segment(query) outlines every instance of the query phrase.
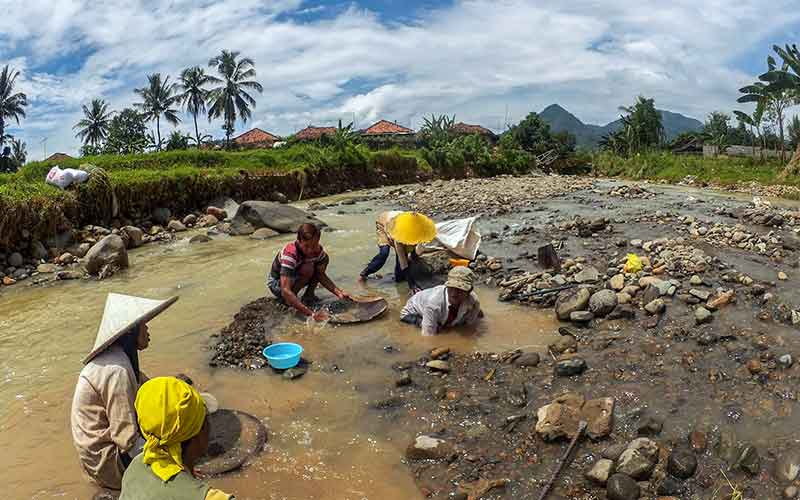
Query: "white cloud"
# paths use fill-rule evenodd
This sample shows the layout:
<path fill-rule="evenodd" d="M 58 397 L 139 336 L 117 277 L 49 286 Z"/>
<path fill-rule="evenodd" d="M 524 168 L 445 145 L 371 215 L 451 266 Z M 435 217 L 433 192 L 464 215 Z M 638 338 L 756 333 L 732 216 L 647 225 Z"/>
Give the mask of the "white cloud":
<path fill-rule="evenodd" d="M 618 105 L 631 103 L 638 93 L 655 97 L 658 106 L 701 118 L 712 109 L 733 109 L 738 87 L 755 77 L 734 68 L 733 61 L 767 38 L 800 22 L 793 0 L 773 0 L 768 8 L 782 16 L 765 16 L 763 0 L 660 1 L 652 0 L 464 0 L 450 7 L 424 13 L 412 23 L 387 23 L 374 13 L 353 6 L 333 18 L 308 22 L 318 7 L 298 0 L 198 0 L 108 0 L 100 3 L 87 0 L 27 0 L 22 10 L 17 0 L 0 0 L 0 11 L 8 12 L 0 39 L 0 56 L 25 72 L 21 84 L 32 104 L 20 135 L 32 144 L 48 134 L 50 148 L 75 152 L 78 146 L 71 129 L 80 116 L 80 105 L 95 97 L 107 98 L 116 109 L 134 102 L 133 88 L 144 84 L 147 72 L 175 75 L 187 65 L 203 65 L 222 48 L 238 50 L 254 59 L 265 94 L 259 97 L 252 125 L 287 134 L 310 123 L 332 123 L 340 117 L 349 121 L 354 112 L 359 126 L 383 117 L 418 126 L 423 114 L 446 112 L 465 120 L 497 127 L 506 121 L 506 106 L 512 120 L 557 101 L 586 121 L 599 123 L 615 119 Z M 75 57 L 85 57 L 74 71 L 42 70 Z M 219 123 L 208 125 L 204 119 L 201 125 L 219 135 Z M 188 116 L 181 128 L 188 131 L 192 122 Z M 378 82 L 372 88 L 363 86 L 363 82 Z"/>

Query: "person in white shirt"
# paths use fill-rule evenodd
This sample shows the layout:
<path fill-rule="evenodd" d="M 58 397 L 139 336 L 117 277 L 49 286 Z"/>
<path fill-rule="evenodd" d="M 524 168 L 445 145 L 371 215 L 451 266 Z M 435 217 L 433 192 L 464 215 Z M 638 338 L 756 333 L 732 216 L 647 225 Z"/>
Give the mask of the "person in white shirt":
<path fill-rule="evenodd" d="M 450 270 L 446 284 L 421 291 L 410 298 L 401 312 L 401 321 L 421 327 L 423 336 L 431 336 L 447 328 L 460 325 L 469 325 L 474 323 L 483 316 L 477 296 L 473 293 L 475 274 L 467 267 L 459 266 Z"/>

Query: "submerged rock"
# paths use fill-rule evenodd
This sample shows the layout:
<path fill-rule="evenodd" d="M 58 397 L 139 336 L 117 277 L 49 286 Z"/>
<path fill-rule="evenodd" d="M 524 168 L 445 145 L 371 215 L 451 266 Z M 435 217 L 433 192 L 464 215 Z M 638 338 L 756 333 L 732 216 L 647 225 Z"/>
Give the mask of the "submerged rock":
<path fill-rule="evenodd" d="M 636 481 L 627 475 L 620 473 L 616 473 L 609 478 L 607 484 L 606 492 L 609 500 L 635 500 L 639 498 L 640 494 L 640 488 Z"/>
<path fill-rule="evenodd" d="M 453 452 L 453 448 L 444 440 L 425 435 L 421 435 L 416 437 L 414 441 L 408 446 L 405 457 L 409 460 L 442 460 L 448 458 Z"/>
<path fill-rule="evenodd" d="M 559 320 L 565 321 L 570 319 L 571 313 L 578 311 L 585 311 L 588 307 L 589 302 L 591 295 L 588 289 L 584 288 L 580 288 L 573 291 L 566 291 L 559 294 L 555 306 L 556 314 Z"/>
<path fill-rule="evenodd" d="M 305 223 L 310 223 L 320 227 L 326 227 L 323 222 L 304 211 L 295 207 L 278 203 L 265 201 L 245 201 L 240 205 L 232 222 L 247 222 L 255 229 L 266 227 L 281 233 L 291 233 L 297 231 L 298 227 Z"/>
<path fill-rule="evenodd" d="M 594 465 L 586 474 L 586 478 L 591 480 L 601 485 L 606 485 L 610 476 L 613 472 L 614 466 L 614 461 L 607 459 L 599 459 Z"/>

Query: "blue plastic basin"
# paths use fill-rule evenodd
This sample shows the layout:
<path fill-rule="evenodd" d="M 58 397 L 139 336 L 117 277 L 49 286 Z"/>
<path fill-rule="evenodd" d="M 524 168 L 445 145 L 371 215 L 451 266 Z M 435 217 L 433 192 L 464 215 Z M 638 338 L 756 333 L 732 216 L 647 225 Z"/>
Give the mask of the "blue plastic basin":
<path fill-rule="evenodd" d="M 299 363 L 303 348 L 299 344 L 293 343 L 277 343 L 264 348 L 263 353 L 270 366 L 276 369 L 287 369 L 295 367 Z"/>

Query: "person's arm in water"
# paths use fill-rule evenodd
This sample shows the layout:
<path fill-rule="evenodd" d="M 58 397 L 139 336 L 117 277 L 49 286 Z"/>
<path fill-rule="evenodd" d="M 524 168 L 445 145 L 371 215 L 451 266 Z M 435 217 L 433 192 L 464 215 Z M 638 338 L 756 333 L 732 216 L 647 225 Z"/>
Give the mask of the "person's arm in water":
<path fill-rule="evenodd" d="M 403 244 L 395 242 L 394 246 L 401 271 L 403 271 L 410 290 L 412 294 L 420 291 L 421 287 L 416 282 L 409 271 L 410 262 L 410 258 L 408 249 L 409 247 Z"/>
<path fill-rule="evenodd" d="M 432 306 L 427 306 L 423 308 L 421 324 L 422 334 L 424 336 L 433 336 L 437 334 L 439 330 L 438 316 L 436 308 Z"/>
<path fill-rule="evenodd" d="M 327 276 L 326 272 L 327 266 L 321 265 L 317 267 L 319 283 L 338 298 L 345 300 L 350 300 L 352 299 L 350 295 L 341 289 L 337 287 L 331 279 Z"/>
<path fill-rule="evenodd" d="M 470 309 L 466 313 L 464 317 L 464 324 L 471 325 L 477 322 L 483 315 L 480 304 L 477 297 L 472 297 L 473 300 Z"/>
<path fill-rule="evenodd" d="M 324 312 L 320 311 L 316 313 L 310 308 L 305 305 L 297 296 L 292 289 L 293 280 L 290 276 L 282 275 L 280 277 L 281 290 L 284 301 L 302 314 L 309 317 L 313 317 L 315 320 L 324 319 Z"/>

